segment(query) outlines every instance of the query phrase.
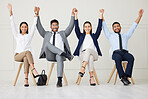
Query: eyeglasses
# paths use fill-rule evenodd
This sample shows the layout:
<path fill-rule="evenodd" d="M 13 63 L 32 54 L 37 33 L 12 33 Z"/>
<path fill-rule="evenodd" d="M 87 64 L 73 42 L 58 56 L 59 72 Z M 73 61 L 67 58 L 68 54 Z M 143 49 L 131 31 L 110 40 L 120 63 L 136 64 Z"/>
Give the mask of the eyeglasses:
<path fill-rule="evenodd" d="M 50 25 L 53 27 L 58 27 L 60 25 Z"/>

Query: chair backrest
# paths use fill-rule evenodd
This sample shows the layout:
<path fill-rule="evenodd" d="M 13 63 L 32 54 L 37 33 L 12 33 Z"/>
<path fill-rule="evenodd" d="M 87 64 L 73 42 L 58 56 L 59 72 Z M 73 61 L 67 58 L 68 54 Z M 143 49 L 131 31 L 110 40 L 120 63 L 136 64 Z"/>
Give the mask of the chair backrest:
<path fill-rule="evenodd" d="M 112 60 L 112 56 L 113 52 L 111 47 L 109 50 L 109 56 Z"/>

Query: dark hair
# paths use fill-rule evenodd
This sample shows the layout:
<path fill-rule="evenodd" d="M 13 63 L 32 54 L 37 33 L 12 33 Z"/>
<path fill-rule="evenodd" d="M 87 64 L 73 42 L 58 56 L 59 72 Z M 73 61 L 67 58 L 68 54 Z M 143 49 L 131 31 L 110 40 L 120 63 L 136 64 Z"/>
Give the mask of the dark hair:
<path fill-rule="evenodd" d="M 22 24 L 26 24 L 27 26 L 28 27 L 28 26 L 27 22 L 21 22 L 20 25 L 21 28 Z M 20 30 L 20 35 L 22 32 L 20 28 Z M 28 34 L 28 29 L 27 29 L 26 33 Z"/>
<path fill-rule="evenodd" d="M 120 27 L 120 23 L 119 22 L 115 22 L 112 24 L 112 28 L 115 24 L 119 24 Z"/>
<path fill-rule="evenodd" d="M 85 24 L 88 24 L 86 23 L 90 24 L 91 28 L 92 26 L 91 23 L 88 21 L 86 21 L 83 25 L 84 28 Z M 86 33 L 84 29 L 83 28 L 83 33 Z M 92 29 L 91 29 L 90 34 L 92 34 Z"/>
<path fill-rule="evenodd" d="M 52 23 L 57 23 L 59 26 L 59 24 L 58 20 L 54 19 L 52 21 L 51 19 L 50 25 L 52 25 Z"/>

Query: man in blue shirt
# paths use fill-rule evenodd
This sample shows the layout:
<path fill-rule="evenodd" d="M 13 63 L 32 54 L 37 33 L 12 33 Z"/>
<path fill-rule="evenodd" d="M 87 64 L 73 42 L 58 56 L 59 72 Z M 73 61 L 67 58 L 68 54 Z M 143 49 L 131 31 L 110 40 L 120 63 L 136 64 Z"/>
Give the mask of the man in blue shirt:
<path fill-rule="evenodd" d="M 103 22 L 102 25 L 104 32 L 104 33 L 108 40 L 110 41 L 112 53 L 112 59 L 115 61 L 117 70 L 119 74 L 119 77 L 124 85 L 129 85 L 131 83 L 127 78 L 132 76 L 132 71 L 134 62 L 134 58 L 132 54 L 129 53 L 127 47 L 127 43 L 129 39 L 132 35 L 137 26 L 140 21 L 144 11 L 143 9 L 140 9 L 138 18 L 136 20 L 128 31 L 127 33 L 122 33 L 121 35 L 120 31 L 121 33 L 121 26 L 119 22 L 114 22 L 112 25 L 113 31 L 115 32 L 111 33 L 107 27 L 105 22 L 103 18 Z M 126 61 L 128 62 L 127 67 L 125 71 L 125 73 L 122 66 L 122 61 Z"/>

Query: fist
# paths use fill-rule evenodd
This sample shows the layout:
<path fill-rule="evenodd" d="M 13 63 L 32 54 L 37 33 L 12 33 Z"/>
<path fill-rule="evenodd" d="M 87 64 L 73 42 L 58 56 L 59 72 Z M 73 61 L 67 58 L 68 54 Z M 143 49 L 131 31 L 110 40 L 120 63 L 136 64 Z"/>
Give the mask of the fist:
<path fill-rule="evenodd" d="M 140 8 L 139 15 L 141 18 L 142 16 L 144 12 L 144 11 L 145 10 L 141 9 Z"/>
<path fill-rule="evenodd" d="M 105 13 L 104 12 L 104 9 L 100 9 L 99 12 L 101 14 Z"/>
<path fill-rule="evenodd" d="M 34 10 L 35 14 L 37 11 L 37 7 L 35 5 Z"/>
<path fill-rule="evenodd" d="M 7 6 L 7 7 L 9 11 L 12 11 L 12 6 L 9 2 Z"/>

